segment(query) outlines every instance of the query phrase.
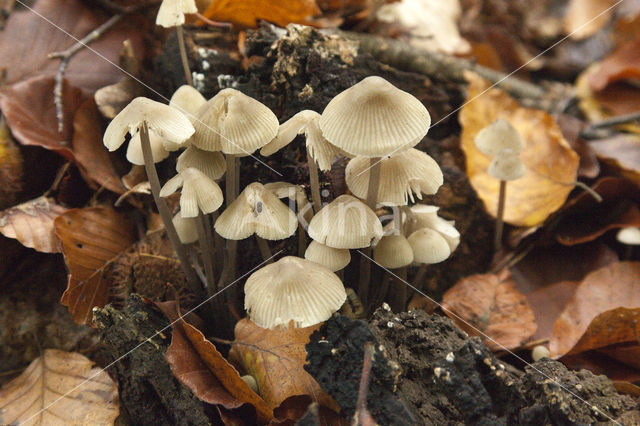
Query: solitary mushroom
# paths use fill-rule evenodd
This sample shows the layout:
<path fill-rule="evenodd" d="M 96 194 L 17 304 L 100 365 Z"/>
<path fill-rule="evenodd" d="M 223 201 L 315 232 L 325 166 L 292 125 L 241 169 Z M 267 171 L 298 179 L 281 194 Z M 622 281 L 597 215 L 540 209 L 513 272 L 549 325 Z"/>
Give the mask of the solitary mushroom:
<path fill-rule="evenodd" d="M 194 0 L 163 0 L 158 12 L 156 20 L 156 24 L 166 28 L 175 27 L 178 40 L 181 58 L 185 74 L 187 84 L 192 86 L 193 84 L 186 51 L 182 26 L 185 21 L 185 14 L 197 13 L 198 11 Z"/>

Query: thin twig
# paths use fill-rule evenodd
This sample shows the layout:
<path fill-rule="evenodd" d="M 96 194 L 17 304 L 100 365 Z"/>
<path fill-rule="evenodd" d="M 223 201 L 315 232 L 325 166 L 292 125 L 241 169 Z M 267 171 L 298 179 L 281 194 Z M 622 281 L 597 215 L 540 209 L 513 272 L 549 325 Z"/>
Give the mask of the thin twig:
<path fill-rule="evenodd" d="M 367 409 L 367 397 L 371 376 L 373 356 L 373 342 L 366 342 L 364 348 L 364 356 L 361 379 L 359 386 L 356 408 L 356 412 L 354 416 L 354 425 L 371 426 L 377 424 Z"/>
<path fill-rule="evenodd" d="M 616 126 L 622 124 L 626 124 L 631 122 L 640 120 L 640 111 L 632 113 L 618 116 L 611 117 L 607 119 L 597 122 L 591 124 L 583 130 L 580 134 L 581 137 L 591 139 L 598 136 L 596 130 L 604 128 Z"/>
<path fill-rule="evenodd" d="M 211 20 L 199 13 L 195 13 L 194 15 L 201 21 L 206 24 L 210 26 L 217 27 L 229 28 L 232 26 L 231 23 L 221 22 Z"/>

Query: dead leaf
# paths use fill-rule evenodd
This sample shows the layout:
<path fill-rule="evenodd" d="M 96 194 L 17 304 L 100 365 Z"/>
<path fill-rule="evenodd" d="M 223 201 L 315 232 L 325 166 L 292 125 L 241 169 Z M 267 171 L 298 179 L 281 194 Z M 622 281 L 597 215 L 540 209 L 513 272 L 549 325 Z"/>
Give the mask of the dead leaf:
<path fill-rule="evenodd" d="M 586 126 L 586 122 L 568 114 L 561 114 L 556 117 L 556 121 L 561 130 L 564 137 L 570 145 L 573 150 L 579 155 L 580 159 L 578 176 L 593 179 L 597 177 L 600 173 L 600 165 L 591 144 L 580 137 L 580 133 Z"/>
<path fill-rule="evenodd" d="M 80 354 L 51 349 L 46 349 L 41 357 L 34 360 L 23 373 L 0 389 L 0 419 L 3 424 L 40 425 L 69 424 L 78 425 L 101 424 L 112 424 L 119 415 L 119 405 L 116 385 L 105 371 L 96 367 L 92 361 Z"/>
<path fill-rule="evenodd" d="M 484 203 L 489 213 L 495 216 L 497 208 L 500 181 L 490 176 L 487 172 L 491 158 L 478 150 L 474 143 L 474 138 L 479 131 L 499 118 L 507 119 L 519 132 L 525 141 L 526 146 L 520 157 L 527 169 L 524 178 L 509 182 L 507 186 L 505 212 L 505 221 L 517 226 L 535 226 L 543 223 L 548 216 L 562 206 L 572 189 L 577 176 L 579 157 L 570 147 L 562 135 L 561 131 L 551 116 L 544 111 L 521 107 L 515 100 L 498 88 L 491 88 L 490 83 L 473 73 L 466 73 L 469 84 L 467 100 L 460 113 L 460 122 L 462 126 L 461 146 L 466 156 L 467 173 L 471 183 Z"/>
<path fill-rule="evenodd" d="M 125 218 L 110 208 L 102 207 L 91 207 L 82 209 L 72 209 L 56 218 L 54 222 L 56 233 L 62 242 L 62 248 L 66 263 L 69 270 L 68 285 L 62 296 L 60 303 L 68 307 L 75 321 L 79 323 L 90 324 L 92 320 L 92 308 L 96 306 L 102 307 L 108 302 L 110 288 L 114 284 L 105 278 L 104 269 L 123 251 L 129 247 L 135 240 L 132 226 Z"/>
<path fill-rule="evenodd" d="M 554 324 L 572 298 L 576 290 L 580 283 L 577 281 L 560 281 L 540 288 L 530 293 L 526 294 L 527 299 L 535 315 L 537 328 L 536 333 L 532 336 L 532 340 L 536 341 L 541 340 L 548 340 L 551 336 Z"/>
<path fill-rule="evenodd" d="M 517 348 L 533 336 L 536 330 L 535 316 L 525 297 L 518 291 L 510 275 L 506 271 L 499 274 L 477 274 L 462 279 L 443 295 L 442 306 L 446 314 L 461 328 L 471 335 L 485 337 L 480 335 L 479 330 L 494 340 L 485 340 L 485 344 L 492 350 Z"/>
<path fill-rule="evenodd" d="M 587 275 L 576 291 L 572 300 L 567 306 L 555 323 L 550 343 L 551 356 L 558 357 L 567 354 L 574 354 L 590 349 L 628 341 L 630 335 L 635 342 L 640 331 L 638 327 L 638 311 L 634 314 L 624 312 L 633 309 L 640 308 L 640 262 L 620 262 L 597 270 Z M 614 312 L 619 308 L 629 308 L 624 311 Z"/>
<path fill-rule="evenodd" d="M 626 325 L 627 327 L 627 332 L 635 332 L 635 339 L 632 338 L 630 342 L 617 344 L 598 349 L 598 352 L 605 354 L 611 358 L 616 360 L 624 364 L 640 370 L 640 345 L 637 338 L 639 336 L 640 326 L 638 322 L 640 315 L 640 309 L 628 310 L 624 309 L 625 312 L 619 312 L 620 318 L 616 318 L 617 323 L 625 319 L 629 321 Z M 621 311 L 625 308 L 621 308 L 614 311 Z"/>
<path fill-rule="evenodd" d="M 0 233 L 9 238 L 15 238 L 23 245 L 34 249 L 39 252 L 52 253 L 56 253 L 61 252 L 61 246 L 60 241 L 54 230 L 54 219 L 69 210 L 57 204 L 52 200 L 45 197 L 40 197 L 0 212 Z"/>
<path fill-rule="evenodd" d="M 628 365 L 617 361 L 599 351 L 594 351 L 584 352 L 577 355 L 568 355 L 562 357 L 562 363 L 572 370 L 576 370 L 587 369 L 597 375 L 606 375 L 610 380 L 619 381 L 635 382 L 640 381 L 640 369 L 636 369 Z"/>
<path fill-rule="evenodd" d="M 564 19 L 564 27 L 565 31 L 573 40 L 581 40 L 591 36 L 603 28 L 610 20 L 613 14 L 613 10 L 614 0 L 571 0 L 567 9 Z"/>
<path fill-rule="evenodd" d="M 640 185 L 640 135 L 626 134 L 621 134 L 611 138 L 598 140 L 590 141 L 589 145 L 591 148 L 601 160 L 611 166 L 621 174 L 638 185 Z"/>
<path fill-rule="evenodd" d="M 126 78 L 114 84 L 99 89 L 94 93 L 95 102 L 100 112 L 105 118 L 112 119 L 126 106 L 136 97 L 143 96 L 144 91 L 141 85 L 131 78 Z"/>
<path fill-rule="evenodd" d="M 589 84 L 594 91 L 602 91 L 611 83 L 622 80 L 635 80 L 640 78 L 640 40 L 634 40 L 626 43 L 619 47 L 610 55 L 601 61 L 596 71 L 588 75 Z"/>
<path fill-rule="evenodd" d="M 313 17 L 320 14 L 321 11 L 314 0 L 253 0 L 245 1 L 223 0 L 214 0 L 203 13 L 204 16 L 215 21 L 224 22 L 228 22 L 238 26 L 255 28 L 258 24 L 258 20 L 264 20 L 275 24 L 281 27 L 285 27 L 290 23 L 294 23 L 310 25 L 314 25 Z"/>
<path fill-rule="evenodd" d="M 2 184 L 0 187 L 0 209 L 11 207 L 17 202 L 18 195 L 22 190 L 24 185 L 23 180 L 23 173 L 24 171 L 22 155 L 17 145 L 10 132 L 5 120 L 0 118 L 0 181 Z"/>

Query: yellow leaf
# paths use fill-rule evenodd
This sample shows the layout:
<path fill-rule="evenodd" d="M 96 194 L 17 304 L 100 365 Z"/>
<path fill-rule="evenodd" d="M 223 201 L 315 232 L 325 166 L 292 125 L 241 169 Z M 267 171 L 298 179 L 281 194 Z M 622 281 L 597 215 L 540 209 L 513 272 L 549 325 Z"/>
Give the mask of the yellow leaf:
<path fill-rule="evenodd" d="M 232 23 L 244 27 L 257 27 L 257 20 L 264 20 L 275 24 L 281 27 L 285 27 L 288 23 L 311 24 L 313 16 L 320 14 L 320 10 L 314 0 L 252 0 L 248 1 L 226 0 L 213 0 L 203 15 L 212 20 Z"/>

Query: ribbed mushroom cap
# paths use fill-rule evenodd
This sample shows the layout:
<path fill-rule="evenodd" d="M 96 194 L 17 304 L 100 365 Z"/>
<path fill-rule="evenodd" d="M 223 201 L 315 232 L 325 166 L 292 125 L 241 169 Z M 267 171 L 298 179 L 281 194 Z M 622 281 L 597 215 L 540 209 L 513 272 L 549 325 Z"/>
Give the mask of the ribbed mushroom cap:
<path fill-rule="evenodd" d="M 619 230 L 616 237 L 618 242 L 629 245 L 640 245 L 640 228 L 634 227 L 626 227 L 628 228 L 623 228 Z"/>
<path fill-rule="evenodd" d="M 449 245 L 452 253 L 456 249 L 460 241 L 460 233 L 455 227 L 455 222 L 446 220 L 438 216 L 437 213 L 440 207 L 429 205 L 417 204 L 411 207 L 412 216 L 409 223 L 409 234 L 419 229 L 427 227 L 439 232 L 445 239 Z"/>
<path fill-rule="evenodd" d="M 195 218 L 183 218 L 180 211 L 173 217 L 172 221 L 177 233 L 181 243 L 186 244 L 190 244 L 198 241 L 197 226 L 195 222 Z"/>
<path fill-rule="evenodd" d="M 226 162 L 224 157 L 220 152 L 204 151 L 192 146 L 190 146 L 178 157 L 176 165 L 176 170 L 180 172 L 185 169 L 191 167 L 198 169 L 211 179 L 214 180 L 220 179 L 224 174 L 226 170 Z"/>
<path fill-rule="evenodd" d="M 129 162 L 136 165 L 143 165 L 145 164 L 142 150 L 141 139 L 139 131 L 135 131 L 137 132 L 132 136 L 127 148 L 126 157 Z M 169 156 L 169 152 L 166 148 L 163 138 L 159 136 L 153 131 L 149 130 L 149 137 L 153 161 L 155 163 L 162 161 Z"/>
<path fill-rule="evenodd" d="M 412 233 L 407 239 L 412 248 L 414 256 L 414 262 L 428 264 L 433 264 L 441 262 L 447 259 L 451 253 L 450 246 L 442 235 L 433 229 L 427 228 L 422 228 Z"/>
<path fill-rule="evenodd" d="M 335 159 L 341 155 L 346 157 L 350 157 L 350 155 L 336 146 L 332 144 L 323 136 L 319 126 L 319 117 L 318 117 L 308 123 L 305 131 L 306 141 L 306 147 L 308 155 L 317 163 L 319 169 L 326 172 L 331 170 L 332 165 Z"/>
<path fill-rule="evenodd" d="M 270 191 L 280 199 L 287 198 L 292 199 L 296 201 L 298 215 L 301 213 L 306 222 L 310 221 L 313 214 L 313 210 L 310 205 L 308 208 L 309 202 L 305 190 L 301 185 L 296 185 L 286 182 L 271 182 L 264 185 L 266 189 Z"/>
<path fill-rule="evenodd" d="M 295 327 L 306 327 L 317 324 L 326 320 L 343 305 L 346 299 L 346 294 L 344 286 L 336 274 L 321 265 L 298 257 L 287 256 L 254 272 L 247 280 L 244 288 L 245 294 L 245 308 L 251 321 L 264 328 L 274 329 L 279 326 L 287 327 L 292 321 Z"/>
<path fill-rule="evenodd" d="M 241 155 L 249 155 L 272 140 L 277 135 L 279 124 L 277 118 L 270 109 L 263 104 L 237 90 L 229 88 L 222 90 L 198 110 L 194 124 L 197 131 L 191 142 L 198 148 L 210 151 L 221 151 L 226 154 Z"/>
<path fill-rule="evenodd" d="M 398 206 L 407 205 L 409 201 L 414 202 L 414 194 L 418 199 L 422 199 L 422 194 L 435 194 L 443 182 L 443 174 L 436 161 L 424 152 L 411 148 L 380 160 L 380 181 L 376 201 L 381 204 L 391 206 Z M 350 160 L 345 171 L 345 177 L 347 185 L 353 194 L 361 198 L 366 199 L 371 171 L 370 159 L 365 157 L 357 157 Z"/>
<path fill-rule="evenodd" d="M 394 269 L 410 265 L 414 259 L 413 249 L 405 237 L 401 235 L 389 235 L 383 237 L 373 250 L 374 260 L 385 268 Z"/>
<path fill-rule="evenodd" d="M 185 14 L 197 13 L 197 8 L 194 0 L 163 0 L 159 9 L 155 24 L 168 28 L 183 25 L 185 21 Z"/>
<path fill-rule="evenodd" d="M 507 181 L 517 180 L 524 176 L 526 170 L 524 165 L 520 159 L 517 153 L 516 153 L 510 149 L 503 149 L 494 157 L 489 166 L 488 170 L 488 174 L 493 177 L 500 180 Z"/>
<path fill-rule="evenodd" d="M 381 238 L 383 233 L 382 225 L 374 212 L 357 198 L 349 195 L 341 195 L 323 208 L 312 218 L 307 231 L 311 238 L 318 242 L 334 248 L 344 249 L 369 247 L 375 241 Z"/>
<path fill-rule="evenodd" d="M 185 115 L 176 109 L 167 105 L 142 97 L 137 97 L 128 105 L 111 121 L 106 130 L 103 139 L 104 145 L 111 151 L 118 149 L 124 142 L 127 132 L 134 136 L 143 121 L 147 122 L 148 127 L 160 137 L 175 144 L 182 144 L 194 134 L 194 128 Z"/>
<path fill-rule="evenodd" d="M 343 269 L 349 264 L 351 257 L 349 250 L 345 249 L 338 249 L 327 246 L 316 241 L 312 241 L 307 248 L 305 252 L 305 259 L 309 260 L 322 265 L 330 270 L 334 272 Z"/>
<path fill-rule="evenodd" d="M 337 95 L 329 103 L 323 112 L 319 122 L 319 126 L 325 138 L 334 145 L 353 155 L 369 157 L 378 157 L 389 155 L 397 150 L 414 146 L 427 134 L 431 121 L 429 113 L 422 103 L 412 95 L 397 88 L 381 77 L 368 77 Z"/>
<path fill-rule="evenodd" d="M 260 237 L 269 240 L 276 240 L 288 238 L 294 233 L 297 227 L 297 219 L 295 214 L 271 192 L 260 183 L 254 182 L 247 186 L 242 192 L 218 218 L 215 224 L 215 229 L 224 239 L 239 240 L 247 238 L 254 233 Z"/>
<path fill-rule="evenodd" d="M 261 148 L 260 154 L 264 156 L 270 156 L 293 141 L 298 134 L 304 133 L 307 123 L 316 117 L 320 117 L 320 114 L 311 110 L 304 110 L 297 113 L 279 126 L 276 137 L 267 144 Z"/>
<path fill-rule="evenodd" d="M 498 119 L 478 132 L 474 141 L 477 148 L 486 155 L 496 156 L 501 151 L 507 148 L 512 150 L 516 153 L 520 153 L 524 148 L 524 141 L 516 129 L 506 119 Z"/>
<path fill-rule="evenodd" d="M 183 85 L 175 91 L 170 100 L 169 105 L 183 112 L 191 122 L 193 122 L 200 107 L 206 103 L 206 98 L 195 88 L 189 85 Z"/>
<path fill-rule="evenodd" d="M 205 214 L 211 213 L 219 208 L 223 201 L 223 194 L 218 184 L 196 168 L 186 168 L 165 183 L 160 192 L 161 197 L 169 196 L 182 186 L 182 190 L 180 200 L 181 213 L 182 217 L 187 218 L 197 217 L 200 209 Z"/>

